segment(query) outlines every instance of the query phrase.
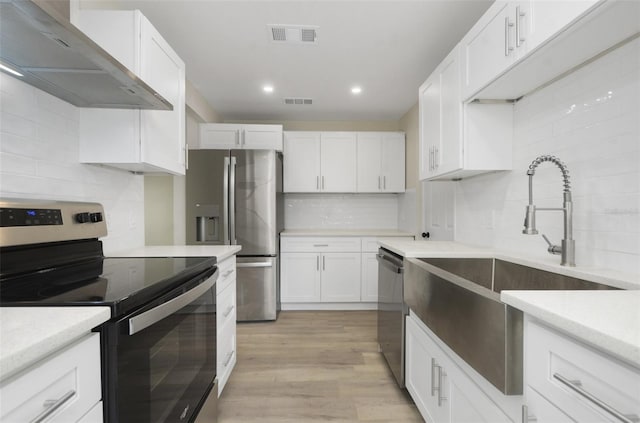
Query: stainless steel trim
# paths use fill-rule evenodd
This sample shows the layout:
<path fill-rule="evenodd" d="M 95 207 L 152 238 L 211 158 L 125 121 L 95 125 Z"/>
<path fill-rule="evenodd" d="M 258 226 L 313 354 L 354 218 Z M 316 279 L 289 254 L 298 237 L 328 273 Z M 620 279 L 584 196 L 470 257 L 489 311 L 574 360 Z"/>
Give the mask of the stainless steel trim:
<path fill-rule="evenodd" d="M 607 404 L 582 388 L 580 381 L 573 381 L 566 378 L 558 373 L 554 373 L 553 378 L 557 380 L 570 389 L 603 410 L 622 422 L 627 423 L 635 423 L 640 422 L 640 417 L 634 414 L 629 415 L 623 414 L 611 406 Z"/>
<path fill-rule="evenodd" d="M 226 357 L 223 363 L 223 366 L 226 367 L 228 366 L 235 353 L 236 352 L 232 350 L 228 355 L 227 359 Z"/>
<path fill-rule="evenodd" d="M 237 268 L 268 268 L 273 267 L 273 263 L 271 262 L 252 262 L 250 263 L 236 263 Z"/>
<path fill-rule="evenodd" d="M 22 80 L 78 107 L 173 110 L 172 104 L 70 22 L 70 0 L 51 1 L 47 0 L 11 0 L 0 2 L 0 37 L 3 47 L 0 51 L 0 60 L 23 74 Z M 3 48 L 16 42 L 11 48 Z"/>
<path fill-rule="evenodd" d="M 223 317 L 225 317 L 225 318 L 229 316 L 232 311 L 234 310 L 235 306 L 233 305 L 229 307 L 226 312 L 223 313 Z"/>
<path fill-rule="evenodd" d="M 71 400 L 76 394 L 76 390 L 70 390 L 57 400 L 49 400 L 45 401 L 43 405 L 47 408 L 35 417 L 30 423 L 40 423 L 44 421 L 52 414 L 61 407 L 67 402 Z"/>
<path fill-rule="evenodd" d="M 230 244 L 229 210 L 230 212 L 229 203 L 229 191 L 230 157 L 226 156 L 224 158 L 223 187 L 223 237 L 225 246 Z"/>
<path fill-rule="evenodd" d="M 152 309 L 133 317 L 128 320 L 129 331 L 129 335 L 133 335 L 138 332 L 158 322 L 182 308 L 190 303 L 212 288 L 216 281 L 218 272 L 217 270 L 216 273 L 200 284 L 188 291 Z"/>
<path fill-rule="evenodd" d="M 236 186 L 236 167 L 237 161 L 236 157 L 231 156 L 230 161 L 231 159 L 230 169 L 229 192 L 229 207 L 230 229 L 230 241 L 231 245 L 237 245 L 236 232 L 236 222 L 235 218 L 236 208 L 236 200 L 235 196 Z"/>

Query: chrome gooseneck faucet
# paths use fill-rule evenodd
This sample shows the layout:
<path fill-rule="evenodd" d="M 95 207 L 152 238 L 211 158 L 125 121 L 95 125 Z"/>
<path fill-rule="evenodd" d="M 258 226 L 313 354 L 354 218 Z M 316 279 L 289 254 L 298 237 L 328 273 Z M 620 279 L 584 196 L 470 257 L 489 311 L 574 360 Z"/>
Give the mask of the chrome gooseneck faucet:
<path fill-rule="evenodd" d="M 572 237 L 572 201 L 569 177 L 569 172 L 566 166 L 561 160 L 554 156 L 548 155 L 543 155 L 535 159 L 530 165 L 527 171 L 529 178 L 529 203 L 526 208 L 526 212 L 523 233 L 531 235 L 538 234 L 535 222 L 535 217 L 536 211 L 563 211 L 564 217 L 564 238 L 559 245 L 553 245 L 544 234 L 542 235 L 549 246 L 547 251 L 552 254 L 561 255 L 561 265 L 568 266 L 575 266 L 575 242 Z M 533 203 L 533 177 L 537 166 L 546 161 L 553 163 L 559 167 L 562 174 L 564 187 L 563 194 L 563 208 L 537 208 Z"/>

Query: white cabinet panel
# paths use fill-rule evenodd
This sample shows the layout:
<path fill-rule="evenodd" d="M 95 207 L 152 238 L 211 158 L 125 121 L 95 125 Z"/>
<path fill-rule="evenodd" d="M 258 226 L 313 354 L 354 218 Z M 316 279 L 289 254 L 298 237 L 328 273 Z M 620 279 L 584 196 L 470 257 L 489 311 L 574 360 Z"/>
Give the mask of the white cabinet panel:
<path fill-rule="evenodd" d="M 575 421 L 562 412 L 562 411 L 547 400 L 536 391 L 529 386 L 525 386 L 525 392 L 526 404 L 527 408 L 526 410 L 527 416 L 532 423 L 534 420 L 538 422 L 567 423 L 574 423 Z"/>
<path fill-rule="evenodd" d="M 421 180 L 425 180 L 434 175 L 435 171 L 434 160 L 435 148 L 440 146 L 441 135 L 440 120 L 440 81 L 439 74 L 433 73 L 419 89 L 419 132 L 420 136 L 419 153 L 419 175 Z"/>
<path fill-rule="evenodd" d="M 322 266 L 321 302 L 360 302 L 360 282 L 361 254 L 359 253 L 324 253 L 321 258 Z"/>
<path fill-rule="evenodd" d="M 321 149 L 320 153 L 321 171 L 321 191 L 326 192 L 356 192 L 356 188 L 357 184 L 356 179 L 356 154 L 357 150 L 356 137 L 354 133 L 324 132 L 321 135 Z"/>
<path fill-rule="evenodd" d="M 321 173 L 320 158 L 320 133 L 316 132 L 284 132 L 283 182 L 283 186 L 284 192 L 316 192 L 320 191 L 320 177 Z"/>
<path fill-rule="evenodd" d="M 280 257 L 281 261 L 281 300 L 283 303 L 290 302 L 319 302 L 321 297 L 320 266 L 320 254 L 314 253 L 281 253 Z"/>
<path fill-rule="evenodd" d="M 383 133 L 382 138 L 382 158 L 381 162 L 382 192 L 405 192 L 405 157 L 406 153 L 405 144 L 405 137 L 404 133 Z"/>
<path fill-rule="evenodd" d="M 236 298 L 237 294 L 236 289 L 236 256 L 234 255 L 218 263 L 220 275 L 216 283 L 216 329 L 217 333 L 216 342 L 216 372 L 218 379 L 218 391 L 216 395 L 220 396 L 226 384 L 237 361 L 236 352 Z"/>
<path fill-rule="evenodd" d="M 382 135 L 379 133 L 357 133 L 357 188 L 358 192 L 380 192 L 382 189 L 382 176 L 381 172 L 382 160 Z"/>
<path fill-rule="evenodd" d="M 103 423 L 103 413 L 104 415 L 103 407 L 103 403 L 104 402 L 100 401 L 86 414 L 81 418 L 78 423 Z"/>
<path fill-rule="evenodd" d="M 377 253 L 369 252 L 370 253 L 362 252 L 361 293 L 361 302 L 378 302 L 378 270 Z"/>
<path fill-rule="evenodd" d="M 361 252 L 361 243 L 360 238 L 352 237 L 293 237 L 285 236 L 281 238 L 281 252 Z"/>
<path fill-rule="evenodd" d="M 207 124 L 200 124 L 200 137 L 198 146 L 193 146 L 193 148 L 206 149 L 270 149 L 282 151 L 283 145 L 283 136 L 282 125 L 266 125 L 205 123 Z"/>
<path fill-rule="evenodd" d="M 133 171 L 160 172 L 185 175 L 185 64 L 147 19 L 138 11 L 111 11 L 81 10 L 74 18 L 74 23 L 97 43 L 125 65 L 170 102 L 173 106 L 173 111 L 141 110 L 123 110 L 80 108 L 80 135 L 79 160 L 83 163 L 100 163 Z M 113 27 L 120 29 L 114 33 Z"/>

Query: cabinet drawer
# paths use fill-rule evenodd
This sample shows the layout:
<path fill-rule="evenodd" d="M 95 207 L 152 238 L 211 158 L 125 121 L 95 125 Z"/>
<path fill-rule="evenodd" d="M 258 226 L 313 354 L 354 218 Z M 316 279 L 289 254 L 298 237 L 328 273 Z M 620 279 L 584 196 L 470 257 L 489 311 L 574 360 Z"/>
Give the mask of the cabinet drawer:
<path fill-rule="evenodd" d="M 51 410 L 51 416 L 45 421 L 66 423 L 79 421 L 101 398 L 101 382 L 99 334 L 94 333 L 31 367 L 0 385 L 0 422 L 29 422 Z M 49 405 L 48 401 L 54 401 L 55 405 Z M 61 404 L 57 408 L 55 404 Z"/>
<path fill-rule="evenodd" d="M 222 292 L 217 295 L 217 327 L 219 332 L 228 320 L 236 320 L 236 286 L 233 282 L 225 288 Z"/>
<path fill-rule="evenodd" d="M 361 248 L 361 242 L 360 237 L 281 237 L 281 252 L 360 252 Z"/>
<path fill-rule="evenodd" d="M 525 380 L 529 386 L 543 395 L 553 404 L 577 421 L 619 421 L 609 412 L 605 411 L 604 406 L 608 406 L 623 415 L 633 415 L 640 416 L 640 370 L 605 355 L 528 318 L 525 323 L 526 345 Z"/>
<path fill-rule="evenodd" d="M 216 292 L 218 295 L 228 286 L 234 281 L 236 280 L 236 256 L 231 257 L 226 259 L 218 264 L 219 271 L 219 275 L 218 279 L 216 283 Z"/>

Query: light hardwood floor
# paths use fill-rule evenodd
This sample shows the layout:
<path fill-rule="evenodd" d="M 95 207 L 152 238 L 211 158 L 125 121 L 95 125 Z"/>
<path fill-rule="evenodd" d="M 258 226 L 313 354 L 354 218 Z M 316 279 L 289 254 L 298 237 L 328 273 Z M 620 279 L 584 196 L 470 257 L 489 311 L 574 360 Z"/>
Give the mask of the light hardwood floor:
<path fill-rule="evenodd" d="M 237 325 L 237 364 L 219 402 L 219 423 L 298 423 L 323 421 L 340 422 L 424 422 L 406 391 L 400 390 L 377 348 L 376 335 L 376 314 L 372 311 L 320 311 L 316 312 L 283 311 L 276 322 L 242 323 Z"/>

